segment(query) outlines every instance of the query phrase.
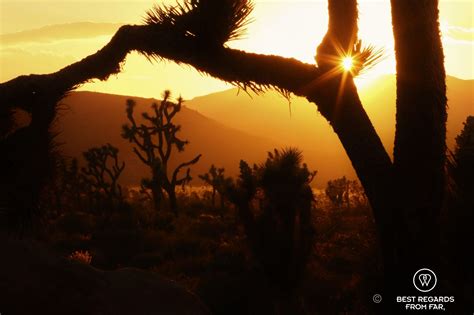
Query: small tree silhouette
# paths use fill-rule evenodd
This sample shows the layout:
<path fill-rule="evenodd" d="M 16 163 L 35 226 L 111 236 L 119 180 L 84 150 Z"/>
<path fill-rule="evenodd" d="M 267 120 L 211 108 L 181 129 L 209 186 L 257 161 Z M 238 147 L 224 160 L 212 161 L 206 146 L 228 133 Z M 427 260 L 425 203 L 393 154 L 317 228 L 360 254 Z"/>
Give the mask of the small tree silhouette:
<path fill-rule="evenodd" d="M 224 203 L 225 199 L 224 193 L 226 182 L 230 179 L 225 178 L 224 174 L 225 168 L 216 168 L 214 164 L 212 164 L 209 170 L 209 172 L 198 176 L 204 181 L 204 182 L 212 187 L 212 200 L 211 198 L 212 207 L 215 207 L 215 200 L 216 192 L 218 192 L 220 197 L 220 201 L 221 211 L 224 207 Z"/>
<path fill-rule="evenodd" d="M 125 167 L 125 162 L 120 163 L 118 159 L 118 152 L 119 150 L 110 144 L 107 144 L 100 147 L 94 147 L 83 153 L 83 155 L 87 163 L 87 167 L 81 168 L 81 171 L 87 184 L 91 194 L 95 197 L 96 201 L 99 202 L 104 199 L 110 202 L 121 202 L 123 199 L 121 186 L 118 184 L 118 180 Z"/>
<path fill-rule="evenodd" d="M 454 282 L 461 283 L 467 279 L 473 279 L 473 272 L 474 256 L 470 254 L 474 232 L 472 228 L 472 223 L 474 219 L 474 116 L 468 116 L 461 132 L 456 138 L 456 145 L 454 151 L 448 155 L 448 161 L 447 166 L 449 183 L 448 188 L 447 211 L 444 213 L 446 220 L 443 220 L 444 238 L 445 247 L 449 256 L 452 276 L 454 276 Z M 464 289 L 456 288 L 455 291 L 459 298 L 461 305 L 472 305 L 472 295 L 466 295 Z M 466 286 L 472 291 L 472 284 Z"/>
<path fill-rule="evenodd" d="M 68 159 L 70 158 L 61 157 L 57 163 L 55 179 L 50 188 L 54 194 L 56 210 L 63 211 L 65 206 L 70 209 L 80 207 L 81 194 L 85 189 L 84 177 L 81 176 L 78 161 L 76 158 Z"/>
<path fill-rule="evenodd" d="M 184 185 L 192 179 L 189 166 L 198 162 L 201 156 L 201 153 L 191 160 L 180 164 L 169 174 L 168 165 L 174 145 L 181 153 L 188 141 L 179 139 L 177 135 L 182 126 L 175 125 L 172 121 L 176 114 L 180 112 L 183 100 L 180 96 L 175 104 L 170 101 L 171 92 L 167 90 L 163 92 L 163 99 L 159 104 L 153 103 L 151 107 L 153 110 L 153 116 L 146 112 L 142 113 L 143 118 L 147 124 L 138 124 L 134 117 L 134 108 L 137 104 L 132 100 L 127 100 L 126 107 L 127 117 L 131 124 L 125 124 L 122 128 L 122 137 L 135 144 L 133 151 L 144 164 L 148 165 L 151 170 L 152 178 L 142 180 L 142 187 L 151 189 L 156 210 L 160 209 L 162 197 L 162 190 L 165 190 L 168 196 L 170 204 L 170 209 L 177 215 L 177 201 L 175 188 L 179 185 Z M 180 170 L 188 166 L 185 176 L 179 177 Z"/>
<path fill-rule="evenodd" d="M 366 197 L 363 189 L 356 180 L 348 180 L 344 175 L 343 177 L 336 179 L 328 181 L 325 193 L 334 206 L 339 207 L 343 206 L 344 204 L 348 207 L 352 206 L 351 205 L 351 200 L 357 204 L 364 204 L 366 200 Z"/>
<path fill-rule="evenodd" d="M 349 203 L 349 182 L 344 175 L 342 178 L 340 178 L 328 181 L 327 186 L 325 190 L 325 193 L 330 200 L 334 206 L 338 207 L 342 206 L 344 202 L 347 204 Z"/>
<path fill-rule="evenodd" d="M 313 240 L 313 229 L 311 221 L 311 209 L 314 198 L 310 183 L 317 173 L 308 171 L 306 164 L 302 164 L 302 155 L 299 150 L 290 148 L 280 151 L 276 150 L 268 154 L 268 158 L 264 164 L 252 168 L 244 161 L 240 161 L 240 176 L 236 183 L 229 183 L 227 189 L 229 198 L 237 207 L 253 252 L 263 267 L 271 284 L 276 288 L 278 293 L 289 294 L 297 285 L 310 253 Z"/>
<path fill-rule="evenodd" d="M 473 180 L 474 172 L 474 116 L 468 116 L 464 125 L 464 127 L 460 134 L 456 137 L 456 146 L 451 159 L 451 171 L 459 191 L 467 196 L 474 196 L 474 178 Z"/>

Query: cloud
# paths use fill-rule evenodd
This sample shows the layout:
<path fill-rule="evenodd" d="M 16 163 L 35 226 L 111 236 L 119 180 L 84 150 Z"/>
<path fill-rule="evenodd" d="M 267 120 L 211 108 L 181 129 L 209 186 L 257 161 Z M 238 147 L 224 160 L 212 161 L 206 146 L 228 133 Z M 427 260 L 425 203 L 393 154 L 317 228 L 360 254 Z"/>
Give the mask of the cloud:
<path fill-rule="evenodd" d="M 465 27 L 454 25 L 450 25 L 450 24 L 446 22 L 442 22 L 441 24 L 441 28 L 443 36 L 443 37 L 448 38 L 455 41 L 471 43 L 474 41 L 474 28 L 472 27 Z"/>
<path fill-rule="evenodd" d="M 73 56 L 50 53 L 32 53 L 21 49 L 11 48 L 0 50 L 0 82 L 8 81 L 22 74 L 26 74 L 35 73 L 40 74 L 53 72 L 76 61 L 77 60 Z"/>
<path fill-rule="evenodd" d="M 50 43 L 59 40 L 88 38 L 114 34 L 122 24 L 112 23 L 101 23 L 80 22 L 76 23 L 51 25 L 40 28 L 14 33 L 0 35 L 0 46 L 9 46 L 27 43 Z"/>

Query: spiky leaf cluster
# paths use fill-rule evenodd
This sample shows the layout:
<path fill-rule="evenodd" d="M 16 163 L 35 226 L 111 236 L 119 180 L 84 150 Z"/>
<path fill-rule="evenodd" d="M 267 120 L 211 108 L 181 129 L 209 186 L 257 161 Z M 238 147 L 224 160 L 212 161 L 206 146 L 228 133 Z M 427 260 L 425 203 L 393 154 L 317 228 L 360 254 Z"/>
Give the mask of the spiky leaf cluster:
<path fill-rule="evenodd" d="M 156 5 L 145 15 L 145 23 L 149 25 L 158 25 L 172 29 L 178 35 L 194 38 L 202 42 L 212 46 L 220 46 L 229 41 L 239 39 L 245 33 L 247 24 L 250 22 L 248 18 L 253 8 L 253 4 L 248 0 L 185 0 L 172 6 L 166 5 Z"/>
<path fill-rule="evenodd" d="M 365 72 L 369 70 L 382 61 L 385 57 L 383 48 L 378 48 L 372 45 L 363 46 L 360 39 L 354 46 L 354 50 L 352 51 L 353 65 L 351 72 L 354 77 Z"/>
<path fill-rule="evenodd" d="M 236 205 L 243 223 L 252 249 L 274 285 L 283 290 L 290 290 L 294 288 L 298 281 L 312 247 L 313 231 L 311 220 L 311 212 L 312 202 L 314 198 L 310 184 L 316 173 L 309 171 L 306 165 L 302 163 L 302 155 L 299 150 L 291 148 L 279 151 L 269 152 L 267 160 L 262 164 L 251 167 L 242 160 L 240 164 L 240 176 L 236 183 L 230 183 L 228 188 L 230 201 Z"/>

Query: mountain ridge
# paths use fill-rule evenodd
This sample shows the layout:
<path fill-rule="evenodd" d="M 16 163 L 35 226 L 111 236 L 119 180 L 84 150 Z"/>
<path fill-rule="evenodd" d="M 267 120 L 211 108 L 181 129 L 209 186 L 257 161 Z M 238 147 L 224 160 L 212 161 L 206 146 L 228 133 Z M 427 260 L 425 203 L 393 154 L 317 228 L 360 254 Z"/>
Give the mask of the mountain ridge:
<path fill-rule="evenodd" d="M 190 146 L 184 151 L 183 159 L 189 159 L 198 153 L 203 153 L 203 160 L 191 169 L 194 178 L 206 171 L 211 164 L 226 168 L 226 174 L 234 176 L 238 174 L 238 162 L 243 159 L 251 163 L 260 163 L 265 159 L 266 153 L 272 149 L 291 146 L 301 149 L 308 167 L 319 172 L 313 185 L 320 188 L 330 179 L 342 176 L 357 177 L 339 140 L 327 121 L 318 113 L 315 105 L 301 98 L 292 97 L 290 116 L 288 100 L 277 93 L 270 91 L 258 96 L 248 97 L 244 92 L 237 95 L 238 89 L 230 89 L 194 98 L 185 102 L 182 113 L 178 114 L 178 121 L 182 126 L 182 138 L 190 140 Z M 125 99 L 132 98 L 137 100 L 137 114 L 149 107 L 157 99 L 117 95 L 103 93 L 82 91 L 73 93 L 61 103 L 68 104 L 71 110 L 62 117 L 59 124 L 64 129 L 60 139 L 64 143 L 65 152 L 72 156 L 78 156 L 89 147 L 109 142 L 119 147 L 121 154 L 125 154 L 129 170 L 125 175 L 127 184 L 138 183 L 140 178 L 148 174 L 146 167 L 131 154 L 131 146 L 120 138 L 120 125 L 126 122 L 125 109 Z M 387 75 L 360 90 L 361 100 L 387 150 L 392 155 L 395 123 L 395 75 Z M 474 115 L 473 101 L 474 81 L 448 77 L 448 147 L 452 149 L 455 137 L 461 129 L 467 115 Z M 75 130 L 85 130 L 90 127 L 95 131 L 89 134 L 94 140 L 83 141 Z M 100 121 L 104 113 L 108 113 L 109 121 Z M 67 142 L 80 144 L 77 148 Z M 80 123 L 81 119 L 87 123 Z"/>
<path fill-rule="evenodd" d="M 143 177 L 149 176 L 149 170 L 135 155 L 132 151 L 133 146 L 120 136 L 122 125 L 128 122 L 125 112 L 125 101 L 130 98 L 136 100 L 135 115 L 140 122 L 141 113 L 149 110 L 154 99 L 123 96 L 94 92 L 81 91 L 70 93 L 61 103 L 63 108 L 52 130 L 59 133 L 56 140 L 61 144 L 61 150 L 65 156 L 81 158 L 82 153 L 91 147 L 109 143 L 119 148 L 119 156 L 126 164 L 122 179 L 122 183 L 126 185 L 138 185 Z M 181 112 L 176 115 L 176 123 L 181 124 L 180 138 L 191 141 L 181 154 L 175 149 L 169 165 L 174 168 L 180 162 L 191 159 L 199 153 L 204 154 L 199 162 L 191 168 L 191 175 L 196 179 L 197 175 L 208 171 L 211 164 L 226 168 L 226 173 L 233 176 L 237 174 L 239 161 L 243 158 L 253 162 L 263 159 L 267 151 L 275 146 L 270 140 L 249 134 L 224 125 L 207 117 L 183 105 Z M 241 140 L 238 145 L 228 146 L 227 139 L 234 141 Z M 195 179 L 194 184 L 199 184 L 200 181 Z"/>

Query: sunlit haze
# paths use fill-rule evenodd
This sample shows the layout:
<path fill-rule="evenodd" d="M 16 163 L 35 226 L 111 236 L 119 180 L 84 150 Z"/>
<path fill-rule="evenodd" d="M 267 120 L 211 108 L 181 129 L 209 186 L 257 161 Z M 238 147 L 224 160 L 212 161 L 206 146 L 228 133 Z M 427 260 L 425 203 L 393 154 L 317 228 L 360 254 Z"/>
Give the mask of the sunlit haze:
<path fill-rule="evenodd" d="M 155 1 L 100 1 L 84 0 L 80 1 L 0 0 L 0 81 L 5 81 L 22 74 L 52 72 L 97 51 L 109 41 L 113 33 L 121 24 L 140 23 L 147 9 L 151 8 Z M 313 64 L 316 47 L 325 34 L 328 20 L 326 0 L 302 1 L 262 1 L 255 2 L 255 9 L 245 38 L 229 43 L 230 47 L 261 53 L 292 57 Z M 200 75 L 190 67 L 176 65 L 169 62 L 150 63 L 147 59 L 135 52 L 128 56 L 122 73 L 112 77 L 106 82 L 94 82 L 83 85 L 80 89 L 119 94 L 158 97 L 162 90 L 167 88 L 179 91 L 186 99 L 231 87 L 218 80 Z M 472 19 L 473 1 L 460 1 L 440 0 L 440 18 L 447 74 L 468 80 L 474 78 L 473 52 L 474 28 Z M 364 44 L 371 44 L 384 49 L 386 57 L 380 63 L 359 77 L 356 82 L 362 88 L 379 75 L 395 72 L 395 66 L 389 1 L 360 0 L 359 34 Z M 54 25 L 69 24 L 60 31 Z M 89 26 L 79 22 L 91 22 L 100 24 Z M 37 29 L 35 32 L 20 32 Z M 175 2 L 167 0 L 168 5 Z"/>

